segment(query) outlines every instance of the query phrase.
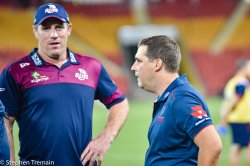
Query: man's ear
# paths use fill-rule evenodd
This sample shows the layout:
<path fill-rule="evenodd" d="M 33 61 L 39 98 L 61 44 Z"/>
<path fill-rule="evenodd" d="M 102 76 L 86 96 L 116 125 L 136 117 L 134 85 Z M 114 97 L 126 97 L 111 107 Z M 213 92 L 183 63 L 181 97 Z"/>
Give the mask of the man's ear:
<path fill-rule="evenodd" d="M 162 69 L 163 65 L 163 61 L 161 59 L 158 59 L 154 60 L 155 62 L 154 61 L 155 65 L 155 71 L 158 71 Z"/>
<path fill-rule="evenodd" d="M 72 24 L 69 24 L 68 27 L 68 35 L 69 37 L 72 31 Z"/>
<path fill-rule="evenodd" d="M 32 27 L 33 31 L 33 32 L 35 36 L 37 40 L 38 38 L 38 31 L 37 33 L 38 27 L 34 26 Z"/>

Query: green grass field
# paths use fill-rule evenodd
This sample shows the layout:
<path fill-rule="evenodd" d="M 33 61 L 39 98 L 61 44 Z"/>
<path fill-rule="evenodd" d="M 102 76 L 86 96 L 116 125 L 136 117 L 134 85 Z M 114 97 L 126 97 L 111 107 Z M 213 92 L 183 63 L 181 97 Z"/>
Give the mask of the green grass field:
<path fill-rule="evenodd" d="M 147 135 L 147 131 L 151 120 L 152 110 L 152 101 L 130 101 L 130 110 L 128 118 L 118 137 L 113 143 L 106 155 L 103 162 L 103 166 L 143 166 L 144 162 L 144 157 L 146 150 L 148 146 Z M 103 129 L 107 116 L 107 110 L 102 106 L 98 103 L 96 103 L 94 112 L 93 133 L 94 137 Z M 219 109 L 221 101 L 221 98 L 211 98 L 207 99 L 207 101 L 214 124 L 218 124 L 219 120 L 220 120 Z M 223 148 L 219 163 L 220 166 L 224 166 L 229 165 L 229 158 L 228 160 L 230 145 L 230 135 L 222 136 Z M 245 159 L 245 149 L 241 157 L 241 161 L 240 165 L 247 165 Z M 14 132 L 15 136 L 15 140 L 17 140 L 18 128 L 15 126 Z M 18 152 L 18 141 L 15 141 L 16 153 Z"/>

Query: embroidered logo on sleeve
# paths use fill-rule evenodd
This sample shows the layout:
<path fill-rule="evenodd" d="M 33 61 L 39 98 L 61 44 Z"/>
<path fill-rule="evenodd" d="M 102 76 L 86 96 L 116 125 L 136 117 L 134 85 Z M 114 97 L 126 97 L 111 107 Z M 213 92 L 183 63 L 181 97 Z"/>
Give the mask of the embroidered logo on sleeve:
<path fill-rule="evenodd" d="M 203 117 L 207 117 L 207 113 L 205 112 L 201 106 L 196 106 L 192 107 L 192 109 L 193 111 L 191 115 L 199 119 L 202 119 Z"/>

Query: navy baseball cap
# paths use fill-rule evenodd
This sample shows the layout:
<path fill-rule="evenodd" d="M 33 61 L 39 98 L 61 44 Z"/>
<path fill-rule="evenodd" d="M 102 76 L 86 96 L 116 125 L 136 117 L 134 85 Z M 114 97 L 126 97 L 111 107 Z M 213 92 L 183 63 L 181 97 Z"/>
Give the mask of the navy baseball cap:
<path fill-rule="evenodd" d="M 38 7 L 38 8 L 35 15 L 34 20 L 34 25 L 38 25 L 42 23 L 45 19 L 53 17 L 58 19 L 64 22 L 70 23 L 68 15 L 66 10 L 60 5 L 53 3 L 48 3 Z"/>

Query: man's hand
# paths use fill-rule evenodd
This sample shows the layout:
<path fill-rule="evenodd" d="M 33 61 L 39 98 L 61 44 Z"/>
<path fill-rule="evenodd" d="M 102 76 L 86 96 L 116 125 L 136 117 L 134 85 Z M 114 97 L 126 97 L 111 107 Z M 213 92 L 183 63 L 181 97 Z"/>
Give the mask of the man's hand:
<path fill-rule="evenodd" d="M 95 161 L 98 157 L 98 166 L 101 166 L 103 158 L 107 151 L 110 147 L 112 142 L 117 136 L 127 117 L 129 109 L 127 98 L 121 102 L 114 105 L 110 108 L 108 119 L 106 125 L 104 129 L 99 135 L 99 136 L 92 140 L 87 146 L 83 152 L 80 159 L 81 160 L 83 165 L 84 165 L 89 162 L 89 166 L 93 166 L 95 162 Z"/>
<path fill-rule="evenodd" d="M 89 166 L 94 166 L 94 164 L 97 158 L 98 158 L 98 166 L 100 166 L 102 165 L 102 161 L 104 156 L 109 148 L 112 142 L 112 139 L 103 133 L 96 138 L 91 141 L 85 149 L 82 154 L 80 159 L 81 159 L 83 165 L 84 165 L 89 162 Z"/>

